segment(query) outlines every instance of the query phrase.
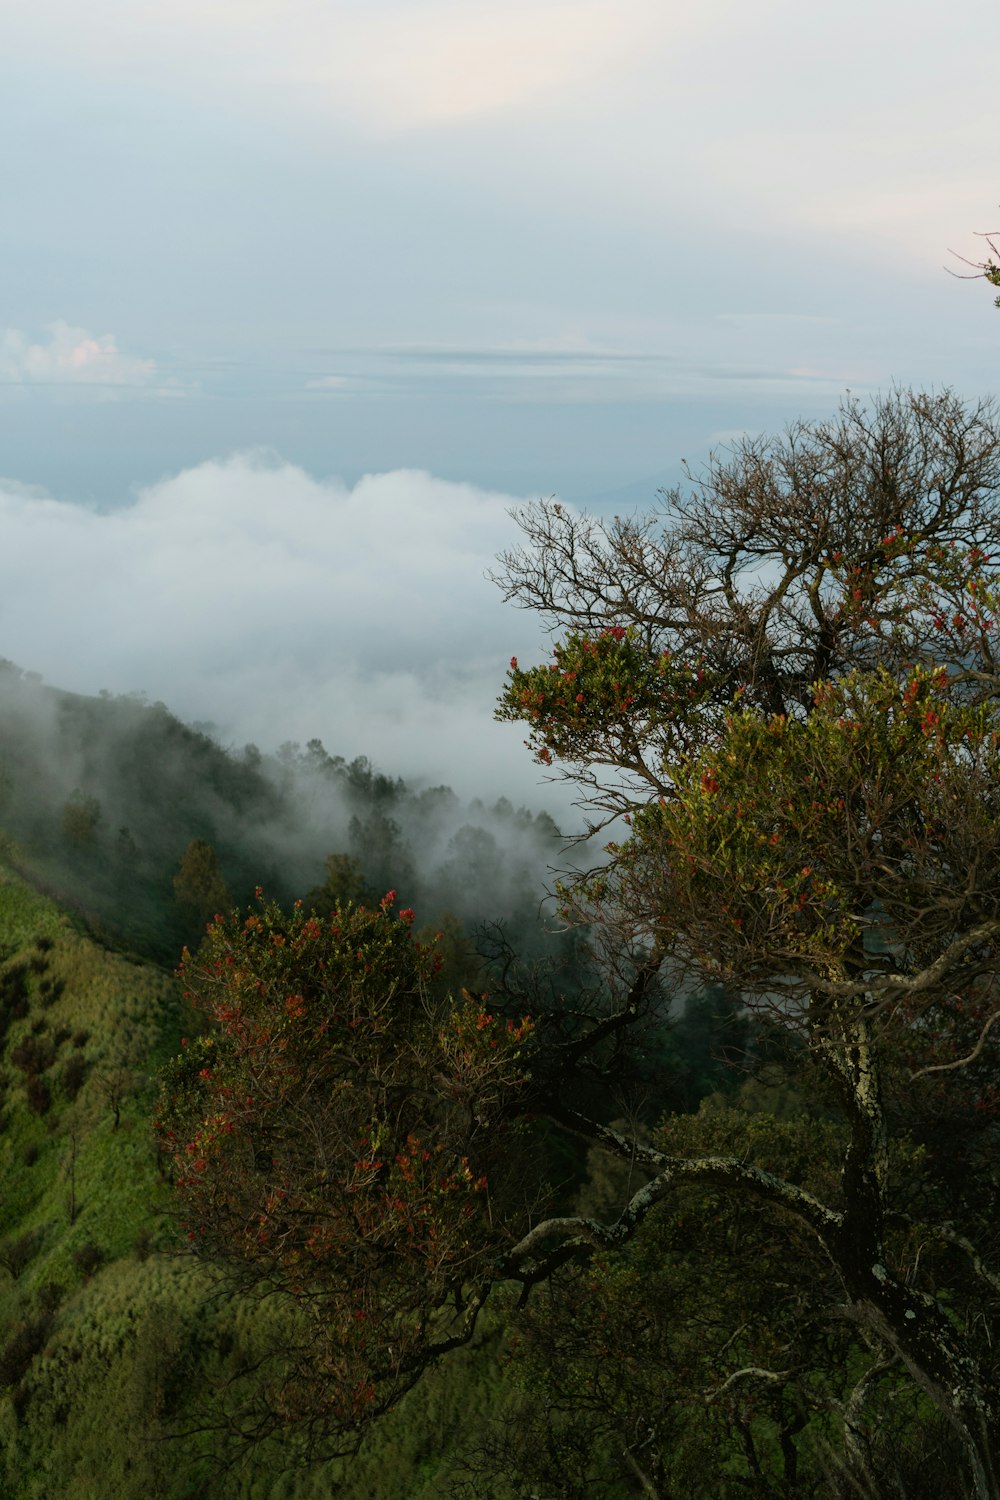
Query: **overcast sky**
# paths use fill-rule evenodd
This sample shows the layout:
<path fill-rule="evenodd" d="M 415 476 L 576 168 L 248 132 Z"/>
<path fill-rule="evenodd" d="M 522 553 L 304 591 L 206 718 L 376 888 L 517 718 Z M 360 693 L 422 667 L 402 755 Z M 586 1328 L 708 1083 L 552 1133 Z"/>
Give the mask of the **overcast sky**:
<path fill-rule="evenodd" d="M 453 774 L 457 738 L 502 780 L 506 755 L 527 775 L 518 742 L 489 725 L 489 705 L 528 624 L 498 605 L 481 578 L 494 550 L 512 539 L 504 497 L 558 495 L 607 510 L 641 505 L 727 435 L 830 412 L 846 387 L 862 393 L 896 382 L 979 393 L 994 387 L 1000 323 L 985 288 L 948 278 L 949 250 L 976 255 L 975 231 L 1000 228 L 998 141 L 1000 6 L 974 0 L 958 14 L 927 0 L 850 0 L 825 8 L 790 0 L 100 0 L 0 0 L 0 202 L 0 470 L 4 483 L 0 652 L 68 687 L 144 688 L 188 716 L 216 718 L 233 738 L 262 738 L 282 715 L 295 737 L 322 734 L 331 749 L 393 755 L 392 698 L 408 709 L 405 740 L 388 769 Z"/>

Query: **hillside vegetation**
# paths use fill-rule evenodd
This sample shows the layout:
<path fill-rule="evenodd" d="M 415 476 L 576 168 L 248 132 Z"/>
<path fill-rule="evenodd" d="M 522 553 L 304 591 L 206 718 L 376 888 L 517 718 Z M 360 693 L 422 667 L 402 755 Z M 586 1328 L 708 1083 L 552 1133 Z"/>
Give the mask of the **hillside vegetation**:
<path fill-rule="evenodd" d="M 191 1255 L 172 1214 L 172 1194 L 151 1131 L 161 1069 L 203 1022 L 187 1010 L 174 970 L 184 941 L 197 942 L 203 916 L 177 887 L 186 854 L 195 844 L 210 851 L 212 875 L 231 902 L 245 903 L 262 869 L 286 901 L 302 892 L 320 904 L 374 897 L 400 865 L 442 936 L 443 986 L 486 982 L 489 956 L 507 966 L 516 947 L 564 990 L 587 982 L 587 960 L 578 942 L 547 937 L 538 909 L 545 863 L 560 848 L 554 825 L 503 803 L 464 809 L 447 787 L 417 793 L 360 762 L 345 764 L 314 744 L 270 762 L 247 751 L 231 754 L 156 706 L 133 700 L 92 699 L 51 690 L 8 664 L 0 675 L 0 794 L 4 831 L 0 863 L 0 1446 L 0 1494 L 7 1500 L 38 1500 L 69 1493 L 93 1500 L 223 1500 L 318 1500 L 334 1491 L 350 1500 L 473 1494 L 519 1495 L 518 1460 L 489 1458 L 502 1434 L 531 1427 L 530 1366 L 515 1360 L 497 1305 L 476 1339 L 412 1391 L 354 1457 L 303 1467 L 293 1441 L 221 1458 L 217 1412 L 223 1393 L 237 1391 L 266 1331 L 258 1308 L 217 1283 Z M 719 999 L 691 1009 L 676 1037 L 662 1041 L 676 1105 L 689 1107 L 725 1079 L 715 1043 L 732 1019 Z M 609 1192 L 608 1164 L 561 1151 L 548 1167 L 570 1196 L 589 1178 L 598 1199 Z M 476 952 L 474 917 L 505 913 L 507 924 Z"/>
<path fill-rule="evenodd" d="M 0 1139 L 0 1494 L 8 1500 L 41 1500 L 68 1493 L 90 1500 L 322 1500 L 333 1491 L 347 1500 L 430 1500 L 437 1495 L 522 1495 L 516 1476 L 523 1457 L 506 1455 L 498 1473 L 489 1454 L 518 1430 L 537 1440 L 531 1366 L 512 1362 L 509 1339 L 494 1315 L 478 1340 L 434 1372 L 384 1421 L 355 1458 L 299 1468 L 295 1445 L 272 1443 L 220 1470 L 214 1403 L 234 1383 L 260 1343 L 259 1309 L 220 1287 L 190 1255 L 171 1215 L 171 1192 L 160 1171 L 151 1130 L 159 1071 L 195 1019 L 185 1013 L 179 984 L 171 972 L 95 941 L 77 914 L 67 913 L 5 864 L 0 866 L 0 1008 L 3 1079 Z M 676 1069 L 695 1099 L 720 1079 L 710 1039 L 725 1022 L 722 1013 L 695 1007 L 683 1036 L 689 1064 Z M 575 1165 L 577 1179 L 589 1177 L 590 1207 L 599 1207 L 617 1191 L 613 1164 L 596 1160 Z M 628 1495 L 613 1477 L 593 1493 Z"/>

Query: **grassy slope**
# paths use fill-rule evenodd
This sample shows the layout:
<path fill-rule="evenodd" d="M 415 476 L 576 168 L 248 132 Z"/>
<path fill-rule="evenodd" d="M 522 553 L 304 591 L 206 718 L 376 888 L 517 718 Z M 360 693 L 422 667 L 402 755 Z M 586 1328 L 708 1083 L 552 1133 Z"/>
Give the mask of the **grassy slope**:
<path fill-rule="evenodd" d="M 8 871 L 0 871 L 0 935 L 4 1077 L 0 1163 L 4 1192 L 0 1207 L 0 1252 L 8 1263 L 0 1272 L 0 1383 L 7 1397 L 0 1405 L 0 1493 L 18 1496 L 53 1495 L 72 1482 L 75 1494 L 113 1495 L 115 1460 L 130 1449 L 135 1463 L 142 1445 L 142 1415 L 121 1389 L 124 1371 L 135 1364 L 136 1336 L 155 1309 L 184 1295 L 184 1271 L 174 1259 L 147 1253 L 161 1235 L 163 1198 L 148 1126 L 153 1071 L 174 1046 L 179 1009 L 174 982 L 160 971 L 97 947 L 48 901 Z M 115 1126 L 113 1101 L 120 1093 L 120 1124 Z"/>

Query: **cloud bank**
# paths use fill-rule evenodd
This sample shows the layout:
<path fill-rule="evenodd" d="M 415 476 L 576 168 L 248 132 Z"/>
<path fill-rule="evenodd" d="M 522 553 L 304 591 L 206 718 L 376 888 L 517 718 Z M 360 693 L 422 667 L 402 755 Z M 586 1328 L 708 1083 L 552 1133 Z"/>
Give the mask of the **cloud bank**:
<path fill-rule="evenodd" d="M 22 330 L 11 328 L 0 331 L 0 381 L 15 384 L 57 384 L 144 387 L 156 378 L 157 368 L 155 361 L 136 357 L 120 351 L 114 334 L 95 335 L 85 329 L 58 320 L 47 325 L 47 340 L 33 343 Z"/>
<path fill-rule="evenodd" d="M 56 685 L 82 691 L 145 692 L 190 721 L 211 721 L 223 742 L 275 748 L 283 741 L 320 737 L 333 754 L 366 754 L 384 770 L 410 778 L 449 782 L 466 795 L 506 794 L 551 806 L 515 727 L 493 724 L 491 712 L 510 656 L 543 650 L 536 621 L 505 606 L 484 574 L 499 549 L 516 542 L 517 530 L 508 513 L 515 498 L 409 470 L 366 476 L 350 489 L 336 479 L 320 479 L 267 453 L 244 453 L 199 465 L 139 491 L 132 505 L 105 514 L 61 501 L 24 486 L 0 480 L 0 516 L 5 542 L 0 559 L 0 653 Z"/>

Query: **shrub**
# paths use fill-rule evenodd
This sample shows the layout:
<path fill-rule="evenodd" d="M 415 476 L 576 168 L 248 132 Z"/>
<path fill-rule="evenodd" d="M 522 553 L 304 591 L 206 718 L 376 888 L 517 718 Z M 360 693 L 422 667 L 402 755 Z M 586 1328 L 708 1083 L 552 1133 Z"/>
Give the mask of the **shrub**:
<path fill-rule="evenodd" d="M 11 1051 L 11 1061 L 30 1078 L 43 1072 L 50 1066 L 53 1060 L 51 1045 L 41 1041 L 35 1035 L 24 1037 Z"/>
<path fill-rule="evenodd" d="M 51 1320 L 49 1314 L 45 1313 L 25 1319 L 16 1325 L 0 1355 L 0 1387 L 17 1385 L 27 1372 L 34 1358 L 44 1347 L 48 1334 Z"/>
<path fill-rule="evenodd" d="M 10 964 L 0 975 L 0 1035 L 10 1020 L 22 1018 L 27 1012 L 28 1005 L 27 982 L 27 965 L 22 961 Z"/>
<path fill-rule="evenodd" d="M 41 1312 L 51 1315 L 58 1308 L 64 1297 L 65 1289 L 59 1282 L 47 1281 L 40 1285 L 37 1291 L 37 1303 Z"/>
<path fill-rule="evenodd" d="M 62 1087 L 68 1099 L 75 1100 L 85 1078 L 88 1068 L 87 1059 L 79 1052 L 75 1052 L 68 1059 L 63 1066 L 60 1074 Z"/>
<path fill-rule="evenodd" d="M 88 1241 L 79 1247 L 73 1254 L 73 1262 L 85 1279 L 93 1275 L 100 1266 L 104 1257 L 104 1252 L 97 1244 Z"/>
<path fill-rule="evenodd" d="M 51 1095 L 46 1081 L 36 1074 L 28 1077 L 26 1088 L 28 1107 L 37 1115 L 44 1116 L 51 1107 Z"/>
<path fill-rule="evenodd" d="M 30 1389 L 25 1383 L 18 1383 L 11 1393 L 11 1405 L 18 1423 L 22 1423 L 30 1403 Z"/>
<path fill-rule="evenodd" d="M 0 1245 L 0 1264 L 7 1269 L 15 1280 L 19 1277 L 34 1255 L 41 1237 L 39 1230 L 31 1230 Z"/>

